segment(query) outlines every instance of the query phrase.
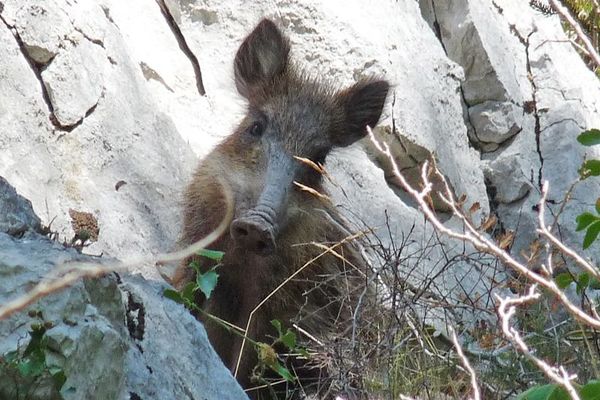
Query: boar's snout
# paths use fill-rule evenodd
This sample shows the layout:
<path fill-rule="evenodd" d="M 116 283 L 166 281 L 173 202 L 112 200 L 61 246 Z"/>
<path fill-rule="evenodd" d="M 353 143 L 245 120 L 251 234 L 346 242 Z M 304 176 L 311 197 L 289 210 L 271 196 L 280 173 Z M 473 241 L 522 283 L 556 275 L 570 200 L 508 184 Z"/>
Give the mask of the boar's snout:
<path fill-rule="evenodd" d="M 272 225 L 259 216 L 249 215 L 235 219 L 231 224 L 230 231 L 232 237 L 238 247 L 260 255 L 268 255 L 274 252 L 275 246 L 274 230 Z"/>

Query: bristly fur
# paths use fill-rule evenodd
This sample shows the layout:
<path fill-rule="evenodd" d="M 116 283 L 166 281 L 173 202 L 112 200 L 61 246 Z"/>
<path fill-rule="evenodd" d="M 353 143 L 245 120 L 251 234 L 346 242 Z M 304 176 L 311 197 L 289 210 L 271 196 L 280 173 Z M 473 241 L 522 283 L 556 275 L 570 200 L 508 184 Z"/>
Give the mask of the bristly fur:
<path fill-rule="evenodd" d="M 316 258 L 312 264 L 287 284 L 256 313 L 246 335 L 254 340 L 265 341 L 273 332 L 270 321 L 278 318 L 288 327 L 294 321 L 316 336 L 325 337 L 337 327 L 347 327 L 351 320 L 353 301 L 364 282 L 364 264 L 352 244 L 345 243 L 336 250 L 361 271 L 357 271 L 330 253 L 317 257 L 324 251 L 311 243 L 333 244 L 342 241 L 349 233 L 331 203 L 295 189 L 294 180 L 323 193 L 322 178 L 318 173 L 294 160 L 293 155 L 324 163 L 326 155 L 333 147 L 349 145 L 366 135 L 366 125 L 374 126 L 379 120 L 389 87 L 386 81 L 379 79 L 368 79 L 342 91 L 311 77 L 289 61 L 290 44 L 273 22 L 264 19 L 243 42 L 238 50 L 234 64 L 236 88 L 249 102 L 247 115 L 236 130 L 213 150 L 198 167 L 184 195 L 184 222 L 181 239 L 181 245 L 193 243 L 205 236 L 219 225 L 225 213 L 225 197 L 216 177 L 230 187 L 233 193 L 235 214 L 234 221 L 257 209 L 264 193 L 274 186 L 286 185 L 282 204 L 268 221 L 275 235 L 275 247 L 272 253 L 260 254 L 241 246 L 232 235 L 224 235 L 211 247 L 225 252 L 218 283 L 210 300 L 197 299 L 206 312 L 244 328 L 253 309 L 279 285 L 311 259 Z M 229 334 L 220 326 L 206 319 L 205 324 L 211 342 L 229 369 L 235 368 L 242 340 L 239 336 Z M 238 374 L 239 381 L 245 387 L 251 386 L 250 376 L 257 359 L 254 350 L 246 345 Z M 293 177 L 286 181 L 268 182 L 268 170 L 273 158 L 294 170 Z M 186 267 L 191 260 L 186 260 L 174 278 L 174 285 L 179 288 L 195 278 L 192 270 Z"/>

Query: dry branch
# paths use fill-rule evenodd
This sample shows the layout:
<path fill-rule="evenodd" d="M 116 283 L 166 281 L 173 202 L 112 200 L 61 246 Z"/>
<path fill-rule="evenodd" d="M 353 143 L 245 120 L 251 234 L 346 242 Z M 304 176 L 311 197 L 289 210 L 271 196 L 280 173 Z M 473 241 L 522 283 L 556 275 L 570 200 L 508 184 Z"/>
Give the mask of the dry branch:
<path fill-rule="evenodd" d="M 233 217 L 233 201 L 231 191 L 224 183 L 220 182 L 223 187 L 227 206 L 226 215 L 218 227 L 204 238 L 179 251 L 146 257 L 138 257 L 122 262 L 104 263 L 106 264 L 72 262 L 59 265 L 30 290 L 21 296 L 0 306 L 0 320 L 6 319 L 13 314 L 22 310 L 40 299 L 67 287 L 84 278 L 97 278 L 113 272 L 126 271 L 138 265 L 155 265 L 159 266 L 169 262 L 178 261 L 190 256 L 207 247 L 225 233 Z"/>
<path fill-rule="evenodd" d="M 600 56 L 594 47 L 592 43 L 583 30 L 577 21 L 571 15 L 567 8 L 562 5 L 559 1 L 555 0 L 549 0 L 550 5 L 561 15 L 574 30 L 577 36 L 583 43 L 590 57 L 599 68 L 600 66 Z"/>

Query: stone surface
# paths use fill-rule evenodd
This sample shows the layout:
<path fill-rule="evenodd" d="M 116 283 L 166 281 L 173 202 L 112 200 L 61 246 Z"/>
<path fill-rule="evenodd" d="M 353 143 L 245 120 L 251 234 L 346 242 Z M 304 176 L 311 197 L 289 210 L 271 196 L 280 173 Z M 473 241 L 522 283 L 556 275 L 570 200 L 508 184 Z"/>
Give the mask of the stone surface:
<path fill-rule="evenodd" d="M 44 0 L 40 1 L 28 0 L 22 2 L 16 13 L 14 20 L 14 26 L 25 46 L 25 49 L 34 62 L 40 64 L 45 65 L 59 53 L 61 43 L 64 37 L 68 36 L 73 31 L 73 27 L 68 16 L 60 6 L 53 1 Z"/>
<path fill-rule="evenodd" d="M 246 399 L 246 396 L 210 345 L 204 329 L 184 307 L 163 297 L 165 283 L 148 281 L 139 275 L 122 275 L 110 274 L 102 278 L 78 281 L 68 289 L 52 294 L 0 323 L 0 355 L 26 347 L 30 337 L 27 332 L 32 324 L 45 324 L 48 328 L 45 335 L 49 344 L 45 350 L 46 366 L 63 370 L 66 379 L 59 396 L 52 390 L 51 381 L 35 389 L 37 393 L 46 393 L 62 399 L 129 399 L 133 398 L 152 399 Z M 101 261 L 80 254 L 72 248 L 67 248 L 36 233 L 29 231 L 20 240 L 0 231 L 0 304 L 4 304 L 24 293 L 50 273 L 55 268 L 66 263 Z M 0 205 L 21 203 L 24 210 L 29 205 L 1 179 Z M 11 380 L 0 373 L 0 398 L 13 398 Z M 13 208 L 0 207 L 0 221 L 16 212 Z M 21 211 L 31 219 L 36 216 L 29 210 Z M 41 316 L 32 315 L 32 311 L 41 311 Z"/>
<path fill-rule="evenodd" d="M 67 127 L 72 126 L 79 122 L 96 107 L 104 91 L 103 82 L 104 70 L 110 65 L 105 52 L 100 46 L 91 42 L 82 36 L 78 44 L 67 51 L 60 52 L 52 61 L 50 65 L 41 73 L 51 103 L 55 118 L 61 126 Z"/>
<path fill-rule="evenodd" d="M 36 7 L 55 7 L 47 12 L 68 16 L 70 29 L 67 37 L 60 37 L 56 56 L 42 70 L 31 59 L 27 49 L 22 47 L 19 31 L 12 28 L 21 16 L 28 17 L 29 2 L 5 1 L 0 26 L 1 59 L 0 66 L 0 121 L 4 132 L 0 139 L 0 173 L 31 201 L 34 209 L 46 225 L 52 221 L 52 228 L 64 240 L 70 241 L 74 234 L 68 209 L 91 213 L 97 218 L 101 234 L 97 242 L 85 249 L 89 253 L 123 257 L 169 250 L 177 236 L 179 218 L 177 207 L 179 195 L 197 159 L 179 134 L 172 120 L 151 93 L 137 61 L 133 59 L 120 31 L 114 23 L 109 9 L 103 10 L 101 2 L 39 2 Z M 40 38 L 47 32 L 48 25 L 40 24 Z M 171 38 L 170 29 L 165 24 L 164 31 Z M 23 22 L 22 27 L 39 28 Z M 180 52 L 175 42 L 172 52 Z"/>
<path fill-rule="evenodd" d="M 600 127 L 600 84 L 567 41 L 557 16 L 542 15 L 521 0 L 422 0 L 418 2 L 325 0 L 262 2 L 203 0 L 167 0 L 167 17 L 156 2 L 141 0 L 7 0 L 0 2 L 0 172 L 31 204 L 43 222 L 68 241 L 74 236 L 68 209 L 94 214 L 100 229 L 99 239 L 84 251 L 122 258 L 172 249 L 179 230 L 178 198 L 199 156 L 204 156 L 238 124 L 246 106 L 234 88 L 232 62 L 238 44 L 262 16 L 274 19 L 291 38 L 293 58 L 311 73 L 343 87 L 367 75 L 383 75 L 395 85 L 380 125 L 391 134 L 393 154 L 414 183 L 422 162 L 433 155 L 457 196 L 467 195 L 467 205 L 480 204 L 473 217 L 476 224 L 492 212 L 498 216 L 502 229 L 517 232 L 511 251 L 517 256 L 536 236 L 537 214 L 535 210 L 543 181 L 550 181 L 549 209 L 556 215 L 585 155 L 600 159 L 600 147 L 584 148 L 574 140 L 581 130 Z M 433 233 L 412 200 L 394 182 L 388 165 L 366 142 L 329 156 L 327 168 L 338 184 L 330 187 L 334 201 L 355 228 L 373 227 L 383 239 L 388 228 L 393 234 L 385 245 L 411 234 L 419 238 L 411 246 L 426 248 Z M 442 237 L 440 247 L 428 252 L 418 263 L 402 266 L 408 280 L 415 283 L 434 278 L 441 298 L 457 301 L 489 290 L 492 270 L 475 270 L 464 260 L 442 270 L 441 260 L 464 251 L 460 244 Z M 571 201 L 558 218 L 562 238 L 575 249 L 580 249 L 584 234 L 575 231 L 575 216 L 592 208 L 600 190 L 600 180 L 589 179 L 575 187 Z M 148 306 L 149 315 L 162 315 L 158 297 L 144 297 L 138 280 L 123 284 Z M 141 393 L 165 393 L 139 383 L 149 376 L 144 368 L 124 379 Z M 433 204 L 449 226 L 458 226 L 438 199 Z M 145 354 L 129 353 L 115 363 L 144 362 Z M 157 326 L 155 341 L 168 347 L 163 327 Z M 600 246 L 593 246 L 583 254 L 598 262 Z M 117 333 L 119 329 L 101 310 L 98 317 Z M 139 267 L 146 277 L 159 278 L 153 268 Z M 193 321 L 184 319 L 177 329 L 191 330 Z M 23 270 L 24 280 L 38 276 Z M 434 325 L 444 320 L 428 314 Z M 145 288 L 155 296 L 159 286 Z M 183 50 L 187 45 L 197 60 Z"/>
<path fill-rule="evenodd" d="M 500 144 L 506 141 L 521 131 L 523 123 L 524 109 L 510 102 L 487 101 L 468 108 L 469 119 L 474 129 L 477 139 L 485 150 L 496 150 Z"/>
<path fill-rule="evenodd" d="M 0 232 L 6 233 L 13 236 L 22 234 L 29 230 L 36 231 L 40 229 L 40 220 L 34 212 L 30 201 L 18 195 L 16 191 L 5 179 L 0 176 Z"/>

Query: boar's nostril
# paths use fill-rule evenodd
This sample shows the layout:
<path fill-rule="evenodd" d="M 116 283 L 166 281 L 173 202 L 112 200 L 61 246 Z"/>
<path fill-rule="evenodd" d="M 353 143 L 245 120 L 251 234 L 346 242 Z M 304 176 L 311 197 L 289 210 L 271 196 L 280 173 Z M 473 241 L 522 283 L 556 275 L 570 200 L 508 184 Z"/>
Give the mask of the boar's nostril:
<path fill-rule="evenodd" d="M 275 246 L 272 230 L 269 226 L 261 221 L 251 217 L 242 217 L 233 221 L 230 229 L 232 238 L 239 247 L 262 255 L 268 255 L 274 250 Z"/>
<path fill-rule="evenodd" d="M 247 236 L 248 234 L 248 233 L 247 229 L 241 226 L 235 226 L 234 229 L 234 239 L 237 235 L 237 237 Z"/>

